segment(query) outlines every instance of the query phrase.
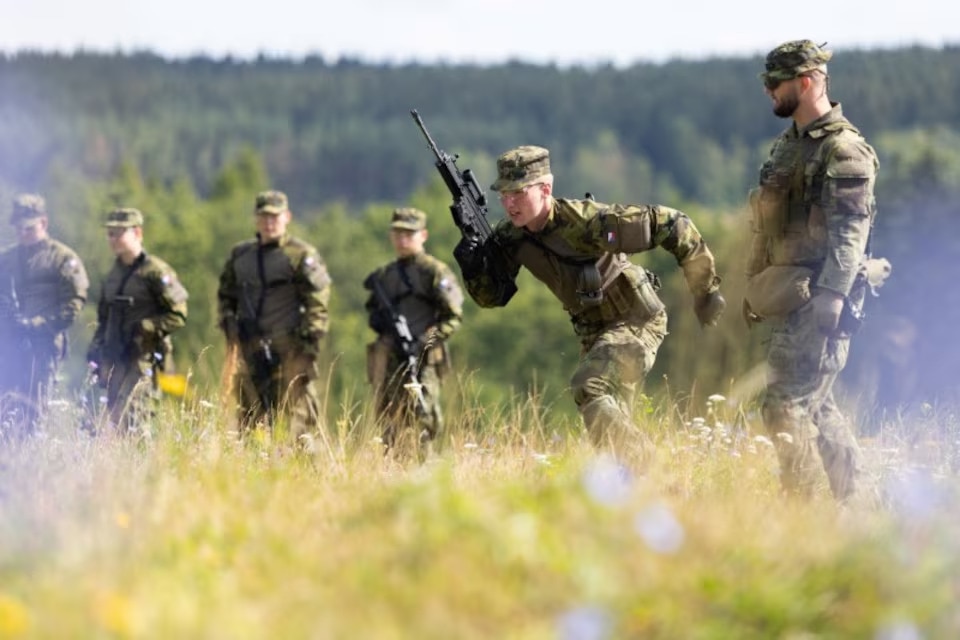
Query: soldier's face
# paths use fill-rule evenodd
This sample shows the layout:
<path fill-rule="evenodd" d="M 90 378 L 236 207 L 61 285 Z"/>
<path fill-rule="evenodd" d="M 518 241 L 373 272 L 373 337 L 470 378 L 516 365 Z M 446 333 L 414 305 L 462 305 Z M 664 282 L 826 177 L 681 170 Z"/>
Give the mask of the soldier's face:
<path fill-rule="evenodd" d="M 537 183 L 528 185 L 521 189 L 512 191 L 501 191 L 499 196 L 504 209 L 512 223 L 517 227 L 529 227 L 534 231 L 538 231 L 537 224 L 546 213 L 548 209 L 548 200 L 551 189 L 549 183 Z"/>
<path fill-rule="evenodd" d="M 800 104 L 800 98 L 801 86 L 798 81 L 799 77 L 794 79 L 780 82 L 774 89 L 765 89 L 773 104 L 773 111 L 776 116 L 783 118 L 788 118 L 793 116 Z"/>
<path fill-rule="evenodd" d="M 17 235 L 19 244 L 26 246 L 34 244 L 45 238 L 47 234 L 47 217 L 34 219 L 30 224 L 22 224 L 16 227 Z"/>
<path fill-rule="evenodd" d="M 262 242 L 271 242 L 279 240 L 285 234 L 291 218 L 289 211 L 286 211 L 278 215 L 266 214 L 262 213 L 256 215 L 256 226 Z"/>
<path fill-rule="evenodd" d="M 138 257 L 142 250 L 142 231 L 140 228 L 128 227 L 112 227 L 107 229 L 107 236 L 112 252 L 123 261 L 128 262 L 132 259 Z"/>
<path fill-rule="evenodd" d="M 399 229 L 390 229 L 390 239 L 397 257 L 407 257 L 415 255 L 423 251 L 424 245 L 427 239 L 427 230 L 414 231 Z"/>

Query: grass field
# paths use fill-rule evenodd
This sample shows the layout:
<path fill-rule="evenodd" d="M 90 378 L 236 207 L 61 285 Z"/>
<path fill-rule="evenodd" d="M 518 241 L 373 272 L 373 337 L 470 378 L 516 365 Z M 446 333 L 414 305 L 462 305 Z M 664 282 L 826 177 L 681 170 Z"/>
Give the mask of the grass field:
<path fill-rule="evenodd" d="M 448 433 L 438 454 L 424 465 L 382 457 L 367 417 L 347 407 L 311 461 L 263 438 L 238 443 L 213 404 L 196 399 L 163 407 L 150 440 L 85 435 L 66 406 L 43 437 L 5 444 L 0 452 L 0 638 L 563 638 L 867 638 L 889 640 L 960 637 L 960 504 L 957 480 L 960 418 L 930 406 L 918 423 L 894 421 L 864 443 L 878 504 L 839 509 L 827 495 L 810 503 L 791 502 L 779 496 L 776 459 L 754 416 L 717 400 L 714 406 L 681 409 L 669 400 L 651 401 L 639 412 L 657 443 L 656 461 L 642 472 L 595 451 L 562 419 L 552 426 L 535 399 L 494 408 L 463 407 L 448 417 Z"/>

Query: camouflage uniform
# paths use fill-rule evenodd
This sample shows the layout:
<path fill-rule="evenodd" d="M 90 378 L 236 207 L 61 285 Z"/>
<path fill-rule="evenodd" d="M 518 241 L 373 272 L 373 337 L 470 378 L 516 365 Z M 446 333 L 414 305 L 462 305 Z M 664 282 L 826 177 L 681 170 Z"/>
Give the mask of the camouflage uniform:
<path fill-rule="evenodd" d="M 287 235 L 275 242 L 262 243 L 259 238 L 235 245 L 221 273 L 218 292 L 219 308 L 219 324 L 230 344 L 238 344 L 241 356 L 236 378 L 241 428 L 245 430 L 263 422 L 272 428 L 274 419 L 281 411 L 290 416 L 289 431 L 294 440 L 303 444 L 317 430 L 320 419 L 320 406 L 315 383 L 318 376 L 316 359 L 319 354 L 320 341 L 328 330 L 328 306 L 332 283 L 323 260 L 314 247 L 300 239 Z M 277 190 L 259 193 L 256 202 L 256 212 L 266 215 L 277 215 L 288 210 L 286 196 Z"/>
<path fill-rule="evenodd" d="M 524 267 L 545 284 L 562 303 L 581 342 L 580 361 L 571 381 L 573 395 L 588 432 L 595 444 L 624 441 L 631 447 L 644 447 L 644 438 L 632 421 L 631 408 L 634 391 L 650 370 L 667 331 L 666 309 L 656 293 L 657 277 L 629 261 L 628 255 L 661 246 L 674 255 L 682 269 L 702 323 L 713 324 L 723 307 L 713 256 L 692 221 L 680 211 L 659 205 L 608 205 L 589 200 L 554 199 L 546 225 L 536 234 L 502 219 L 495 227 L 492 240 L 483 247 L 485 268 L 477 270 L 462 260 L 459 249 L 455 253 L 461 265 L 468 294 L 482 307 L 504 306 L 513 295 L 519 268 Z M 499 178 L 492 188 L 496 191 L 516 190 L 543 180 L 550 172 L 548 150 L 528 145 L 502 154 L 497 161 Z M 498 277 L 490 267 L 494 262 L 502 266 L 506 277 Z"/>
<path fill-rule="evenodd" d="M 402 427 L 415 421 L 420 440 L 433 440 L 442 429 L 442 416 L 440 404 L 441 379 L 449 365 L 445 342 L 461 326 L 463 294 L 456 277 L 446 264 L 422 251 L 415 255 L 398 259 L 368 275 L 363 284 L 371 293 L 366 303 L 369 325 L 378 335 L 377 340 L 368 346 L 368 378 L 375 390 L 377 415 L 384 427 L 384 442 L 389 446 L 393 445 Z M 417 379 L 421 386 L 423 405 L 404 385 L 409 383 L 408 360 L 395 334 L 393 313 L 404 318 L 415 345 L 411 345 L 418 360 Z M 400 208 L 393 212 L 391 228 L 418 232 L 426 228 L 426 214 L 413 208 Z M 377 282 L 393 310 L 387 309 L 375 292 Z"/>
<path fill-rule="evenodd" d="M 760 172 L 760 187 L 751 193 L 754 235 L 747 270 L 748 279 L 747 296 L 756 295 L 762 281 L 785 277 L 800 268 L 812 295 L 826 289 L 846 297 L 847 308 L 860 309 L 867 285 L 858 275 L 864 263 L 870 230 L 875 216 L 874 184 L 878 167 L 877 156 L 854 126 L 843 116 L 840 104 L 832 103 L 832 109 L 799 131 L 795 122 L 779 136 Z M 811 496 L 825 469 L 833 493 L 839 500 L 851 496 L 857 488 L 861 457 L 854 433 L 833 399 L 832 385 L 848 359 L 850 332 L 838 331 L 825 336 L 814 319 L 814 303 L 801 300 L 770 318 L 774 326 L 768 354 L 769 379 L 763 406 L 764 423 L 774 440 L 780 461 L 782 486 L 788 493 Z M 815 69 L 826 73 L 825 65 L 831 54 L 810 41 L 795 41 L 780 46 L 769 53 L 763 78 L 769 88 Z"/>
<path fill-rule="evenodd" d="M 188 294 L 172 268 L 158 257 L 141 252 L 131 265 L 126 265 L 118 257 L 102 283 L 97 312 L 97 326 L 87 354 L 87 360 L 95 371 L 99 384 L 106 389 L 107 408 L 111 425 L 123 432 L 132 432 L 147 428 L 152 412 L 151 404 L 158 394 L 157 372 L 163 369 L 170 354 L 169 335 L 184 326 L 186 321 Z M 104 227 L 115 229 L 143 227 L 143 215 L 138 209 L 120 208 L 109 213 Z"/>
<path fill-rule="evenodd" d="M 0 253 L 0 348 L 3 365 L 0 369 L 0 407 L 4 432 L 9 425 L 16 431 L 31 431 L 46 406 L 59 366 L 67 351 L 67 331 L 79 314 L 86 300 L 89 283 L 83 264 L 75 252 L 64 244 L 45 236 L 36 243 L 11 246 Z M 45 200 L 38 195 L 24 194 L 14 198 L 10 223 L 19 227 L 46 222 Z"/>

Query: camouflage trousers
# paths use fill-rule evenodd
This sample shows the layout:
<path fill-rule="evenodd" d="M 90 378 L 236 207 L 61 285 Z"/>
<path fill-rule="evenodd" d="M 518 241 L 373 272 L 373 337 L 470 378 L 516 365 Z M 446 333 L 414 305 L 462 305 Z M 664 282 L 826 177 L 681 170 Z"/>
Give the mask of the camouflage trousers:
<path fill-rule="evenodd" d="M 239 363 L 235 386 L 238 397 L 238 416 L 242 433 L 263 425 L 277 437 L 276 428 L 281 422 L 286 425 L 285 431 L 291 440 L 304 450 L 313 452 L 314 438 L 320 427 L 320 404 L 316 387 L 317 369 L 314 357 L 300 350 L 283 349 L 271 354 L 270 363 L 263 360 L 263 353 L 258 346 L 246 345 L 241 347 L 242 356 Z"/>
<path fill-rule="evenodd" d="M 153 364 L 138 358 L 120 362 L 105 362 L 101 368 L 99 380 L 100 384 L 106 391 L 107 415 L 111 426 L 121 433 L 136 435 L 149 435 L 150 423 L 155 413 L 155 406 L 159 393 Z"/>
<path fill-rule="evenodd" d="M 808 498 L 813 495 L 825 472 L 833 495 L 841 501 L 856 493 L 858 478 L 861 472 L 861 454 L 853 430 L 834 400 L 832 388 L 837 376 L 846 364 L 849 348 L 849 337 L 826 337 L 818 329 L 813 317 L 813 305 L 809 303 L 792 313 L 774 328 L 768 353 L 769 379 L 762 410 L 765 426 L 774 442 L 780 463 L 782 488 L 789 494 Z"/>
<path fill-rule="evenodd" d="M 644 449 L 648 447 L 647 438 L 637 427 L 632 418 L 632 405 L 637 387 L 641 386 L 654 363 L 657 352 L 667 333 L 667 318 L 664 310 L 650 319 L 640 324 L 614 324 L 597 333 L 581 336 L 581 353 L 578 367 L 571 379 L 572 393 L 590 438 L 595 446 L 610 446 L 616 449 Z"/>
<path fill-rule="evenodd" d="M 59 362 L 57 355 L 44 350 L 40 352 L 19 349 L 5 354 L 0 373 L 0 435 L 16 437 L 27 436 L 35 432 L 46 410 L 51 393 L 55 385 Z"/>
<path fill-rule="evenodd" d="M 443 430 L 443 420 L 441 408 L 441 382 L 446 363 L 442 361 L 444 351 L 441 346 L 431 350 L 420 359 L 418 377 L 423 403 L 419 402 L 416 392 L 410 385 L 407 363 L 397 355 L 390 341 L 379 340 L 368 345 L 368 379 L 374 389 L 376 418 L 382 429 L 383 443 L 392 448 L 403 433 L 410 432 L 416 436 L 417 443 L 433 441 Z"/>

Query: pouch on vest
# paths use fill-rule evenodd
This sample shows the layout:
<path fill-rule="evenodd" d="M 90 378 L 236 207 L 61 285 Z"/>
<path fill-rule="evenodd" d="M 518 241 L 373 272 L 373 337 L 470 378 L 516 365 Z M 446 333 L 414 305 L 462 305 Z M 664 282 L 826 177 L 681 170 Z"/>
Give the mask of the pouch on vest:
<path fill-rule="evenodd" d="M 810 285 L 814 270 L 806 267 L 789 265 L 775 265 L 768 267 L 749 279 L 745 296 L 752 312 L 763 318 L 776 318 L 785 317 L 806 303 L 811 299 Z"/>

